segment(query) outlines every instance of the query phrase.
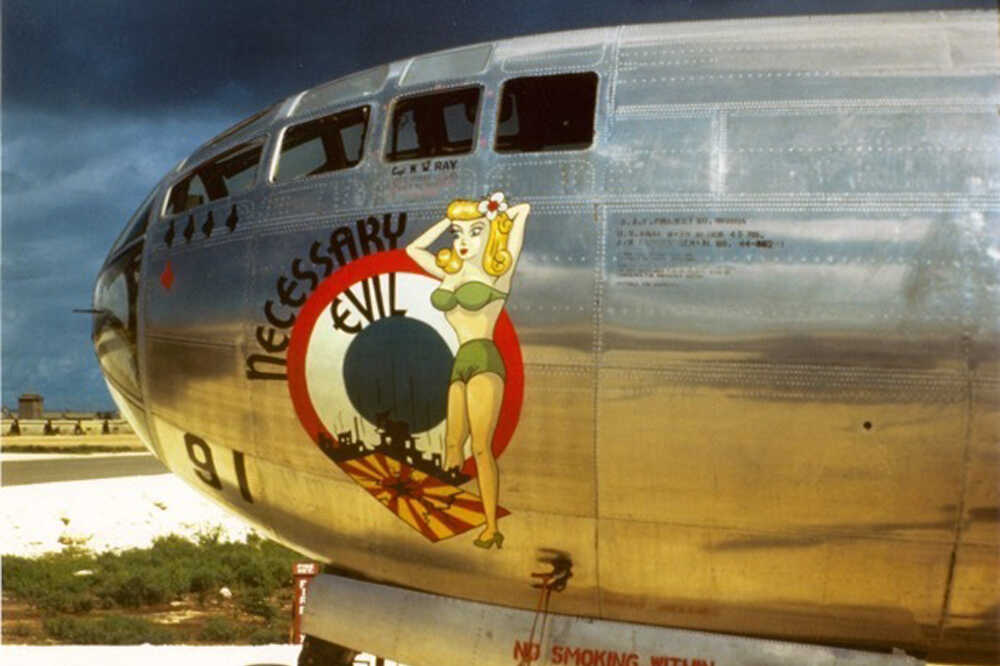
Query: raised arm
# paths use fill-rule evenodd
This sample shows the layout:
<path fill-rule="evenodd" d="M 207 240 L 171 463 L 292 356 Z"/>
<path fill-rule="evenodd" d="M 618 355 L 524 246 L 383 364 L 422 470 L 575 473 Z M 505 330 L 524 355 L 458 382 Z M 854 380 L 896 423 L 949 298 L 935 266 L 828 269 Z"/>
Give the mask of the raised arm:
<path fill-rule="evenodd" d="M 431 275 L 439 279 L 445 279 L 446 273 L 436 263 L 435 255 L 427 249 L 435 240 L 450 227 L 452 221 L 444 217 L 411 242 L 406 248 L 407 255 L 411 258 L 424 270 Z"/>
<path fill-rule="evenodd" d="M 507 249 L 511 253 L 513 262 L 516 264 L 523 245 L 526 224 L 530 211 L 530 205 L 526 203 L 522 203 L 508 208 L 507 213 L 512 222 L 512 228 L 507 240 Z"/>

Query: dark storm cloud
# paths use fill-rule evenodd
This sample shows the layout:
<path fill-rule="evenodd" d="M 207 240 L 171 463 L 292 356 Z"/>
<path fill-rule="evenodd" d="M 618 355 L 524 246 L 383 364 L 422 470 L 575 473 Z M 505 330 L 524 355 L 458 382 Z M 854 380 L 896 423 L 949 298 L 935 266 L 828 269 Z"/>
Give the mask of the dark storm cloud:
<path fill-rule="evenodd" d="M 40 2 L 36 0 L 8 0 L 3 4 L 4 88 L 17 102 L 37 108 L 100 108 L 159 111 L 191 105 L 206 99 L 225 99 L 243 115 L 274 100 L 356 69 L 427 51 L 526 33 L 622 23 L 772 14 L 956 6 L 992 6 L 983 2 L 787 2 L 662 2 L 648 1 L 508 2 L 308 2 L 276 3 L 271 0 L 245 0 L 216 3 L 192 0 L 165 2 Z"/>
<path fill-rule="evenodd" d="M 0 266 L 3 296 L 2 335 L 3 404 L 13 407 L 20 392 L 42 392 L 49 406 L 88 409 L 107 409 L 111 407 L 89 343 L 90 317 L 72 313 L 72 308 L 89 308 L 94 278 L 107 251 L 125 221 L 156 182 L 190 150 L 233 120 L 225 109 L 198 108 L 155 118 L 122 114 L 59 114 L 54 111 L 26 110 L 7 102 L 4 115 L 3 228 L 3 259 Z"/>
<path fill-rule="evenodd" d="M 96 116 L 76 119 L 44 113 L 32 113 L 16 109 L 5 112 L 5 128 L 3 188 L 4 279 L 12 279 L 11 266 L 26 259 L 24 244 L 37 239 L 78 239 L 82 247 L 96 242 L 107 248 L 128 216 L 153 186 L 182 156 L 229 120 L 222 113 L 184 115 L 157 122 L 139 118 Z M 55 257 L 37 257 L 34 266 L 43 265 Z M 18 253 L 7 253 L 13 247 L 19 248 Z"/>
<path fill-rule="evenodd" d="M 208 3 L 185 0 L 168 3 L 43 3 L 16 1 L 5 3 L 4 48 L 9 54 L 31 53 L 33 57 L 5 60 L 4 85 L 17 102 L 39 108 L 122 109 L 157 112 L 197 104 L 208 99 L 225 102 L 245 114 L 278 98 L 373 63 L 412 52 L 415 44 L 404 36 L 416 26 L 428 27 L 427 7 L 417 3 L 293 3 L 289 5 L 255 1 Z M 459 18 L 443 22 L 435 18 L 441 47 L 484 39 L 489 33 L 458 29 Z M 462 3 L 454 3 L 450 11 L 462 12 Z"/>
<path fill-rule="evenodd" d="M 255 0 L 144 2 L 4 0 L 2 27 L 2 257 L 0 275 L 2 286 L 2 403 L 13 407 L 20 392 L 43 392 L 49 406 L 71 408 L 111 408 L 89 342 L 90 318 L 70 311 L 89 306 L 94 279 L 105 253 L 130 215 L 160 178 L 184 156 L 226 127 L 277 100 L 349 72 L 412 55 L 476 42 L 541 32 L 626 23 L 832 11 L 830 2 L 679 2 L 590 0 L 493 2 L 279 2 Z M 993 8 L 993 2 L 851 1 L 836 3 L 836 12 L 967 7 Z"/>

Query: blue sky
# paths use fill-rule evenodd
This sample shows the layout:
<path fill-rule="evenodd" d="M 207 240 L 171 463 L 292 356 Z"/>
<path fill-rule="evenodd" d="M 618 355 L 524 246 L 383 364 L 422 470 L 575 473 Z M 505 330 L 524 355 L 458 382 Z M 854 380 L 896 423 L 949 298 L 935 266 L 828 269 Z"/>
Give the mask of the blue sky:
<path fill-rule="evenodd" d="M 961 6 L 991 8 L 992 2 L 849 1 L 659 2 L 652 0 L 582 0 L 494 2 L 452 1 L 277 2 L 254 0 L 144 2 L 4 0 L 2 7 L 2 238 L 0 244 L 2 405 L 16 408 L 18 394 L 29 392 L 43 393 L 48 409 L 113 409 L 90 345 L 90 319 L 71 310 L 90 306 L 93 281 L 108 249 L 129 216 L 163 174 L 197 146 L 239 120 L 277 100 L 340 75 L 406 56 L 497 38 L 557 30 L 630 23 L 815 12 L 937 8 Z"/>

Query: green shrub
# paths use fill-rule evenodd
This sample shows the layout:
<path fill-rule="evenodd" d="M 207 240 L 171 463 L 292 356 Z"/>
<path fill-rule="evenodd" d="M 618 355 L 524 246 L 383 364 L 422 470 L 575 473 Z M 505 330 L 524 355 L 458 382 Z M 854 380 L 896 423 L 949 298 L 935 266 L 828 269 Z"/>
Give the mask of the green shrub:
<path fill-rule="evenodd" d="M 47 611 L 57 613 L 80 613 L 96 608 L 133 608 L 164 603 L 193 593 L 203 600 L 225 585 L 245 599 L 254 614 L 270 619 L 276 611 L 266 603 L 278 591 L 291 596 L 291 566 L 300 556 L 278 544 L 255 537 L 248 538 L 246 543 L 221 542 L 218 531 L 201 535 L 197 544 L 175 535 L 156 539 L 150 548 L 103 553 L 98 555 L 75 549 L 31 559 L 10 556 L 3 558 L 3 588 L 6 594 Z M 73 575 L 84 568 L 93 571 L 92 575 L 80 576 Z"/>
<path fill-rule="evenodd" d="M 240 627 L 231 620 L 223 617 L 210 617 L 203 626 L 199 634 L 199 639 L 203 641 L 214 643 L 228 643 L 233 641 L 240 633 Z"/>
<path fill-rule="evenodd" d="M 263 588 L 270 587 L 268 584 L 269 578 L 265 567 L 261 561 L 254 560 L 249 562 L 245 562 L 239 565 L 235 570 L 237 581 L 244 586 L 254 588 Z"/>
<path fill-rule="evenodd" d="M 240 607 L 247 613 L 259 616 L 269 621 L 273 620 L 278 614 L 277 610 L 270 602 L 266 594 L 259 589 L 251 589 L 244 592 L 240 600 Z"/>
<path fill-rule="evenodd" d="M 231 576 L 218 562 L 210 561 L 192 561 L 189 573 L 188 591 L 196 593 L 203 593 L 212 592 L 230 582 Z"/>
<path fill-rule="evenodd" d="M 44 591 L 37 598 L 36 605 L 43 609 L 53 612 L 82 613 L 92 610 L 95 605 L 95 598 L 88 590 L 74 589 L 70 588 L 64 589 L 55 588 Z"/>
<path fill-rule="evenodd" d="M 155 538 L 152 547 L 146 551 L 156 564 L 164 564 L 172 561 L 187 560 L 198 555 L 199 546 L 186 538 L 176 535 Z"/>
<path fill-rule="evenodd" d="M 33 633 L 30 624 L 19 622 L 15 622 L 4 628 L 3 632 L 6 637 L 13 638 L 22 638 L 30 636 Z"/>
<path fill-rule="evenodd" d="M 167 595 L 157 579 L 155 573 L 148 572 L 146 577 L 136 574 L 120 580 L 109 590 L 109 594 L 116 604 L 123 607 L 134 608 L 163 602 Z"/>
<path fill-rule="evenodd" d="M 94 586 L 94 576 L 75 576 L 75 572 L 86 569 L 94 570 L 95 564 L 93 556 L 75 549 L 63 552 L 46 554 L 34 559 L 12 556 L 3 556 L 2 586 L 6 594 L 26 601 L 42 609 L 53 612 L 86 612 L 95 606 Z"/>
<path fill-rule="evenodd" d="M 216 527 L 201 531 L 196 536 L 196 540 L 199 546 L 205 546 L 218 545 L 221 543 L 222 531 L 221 525 Z"/>
<path fill-rule="evenodd" d="M 51 638 L 64 643 L 82 645 L 104 644 L 117 645 L 130 645 L 147 643 L 154 644 L 164 644 L 172 642 L 173 634 L 170 630 L 140 618 L 112 615 L 95 618 L 81 618 L 59 615 L 43 620 L 43 628 Z"/>

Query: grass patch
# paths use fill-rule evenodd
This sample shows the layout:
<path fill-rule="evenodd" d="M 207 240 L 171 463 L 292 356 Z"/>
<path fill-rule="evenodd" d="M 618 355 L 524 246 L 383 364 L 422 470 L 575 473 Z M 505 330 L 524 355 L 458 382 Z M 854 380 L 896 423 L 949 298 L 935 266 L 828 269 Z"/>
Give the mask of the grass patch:
<path fill-rule="evenodd" d="M 31 627 L 28 623 L 22 622 L 15 622 L 3 628 L 3 634 L 8 638 L 26 638 L 32 635 L 32 631 Z"/>
<path fill-rule="evenodd" d="M 303 557 L 279 544 L 252 536 L 244 543 L 221 541 L 218 532 L 203 535 L 196 543 L 178 536 L 159 537 L 150 548 L 96 554 L 77 547 L 31 559 L 13 556 L 3 556 L 2 583 L 5 596 L 39 610 L 45 635 L 58 642 L 85 644 L 97 643 L 120 644 L 189 641 L 216 643 L 257 643 L 287 640 L 288 615 L 292 593 L 292 565 Z M 143 619 L 141 615 L 168 614 L 181 607 L 200 619 L 187 626 L 167 626 Z M 218 591 L 225 586 L 232 592 L 231 598 L 223 598 Z"/>

